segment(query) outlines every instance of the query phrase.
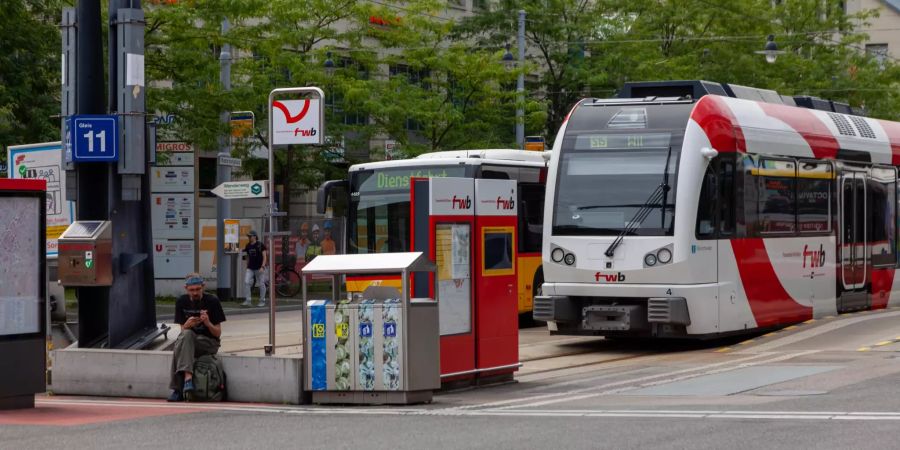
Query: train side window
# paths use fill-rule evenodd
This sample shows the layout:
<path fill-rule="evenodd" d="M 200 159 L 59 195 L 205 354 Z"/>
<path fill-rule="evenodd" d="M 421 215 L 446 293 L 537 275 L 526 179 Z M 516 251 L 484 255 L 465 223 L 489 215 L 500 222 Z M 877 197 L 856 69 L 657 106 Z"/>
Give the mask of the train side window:
<path fill-rule="evenodd" d="M 713 164 L 709 164 L 703 178 L 698 205 L 696 228 L 696 235 L 698 239 L 711 239 L 715 237 L 716 226 L 715 222 L 716 218 L 716 179 L 715 168 Z"/>
<path fill-rule="evenodd" d="M 796 204 L 795 200 L 796 184 L 796 163 L 792 161 L 768 159 L 761 159 L 756 174 L 759 180 L 758 189 L 759 230 L 761 234 L 793 234 L 796 230 Z"/>
<path fill-rule="evenodd" d="M 799 229 L 800 233 L 826 233 L 831 231 L 832 217 L 831 210 L 832 206 L 831 195 L 834 177 L 834 171 L 831 163 L 819 161 L 800 161 L 797 183 L 797 210 Z"/>
<path fill-rule="evenodd" d="M 719 205 L 719 232 L 720 236 L 729 236 L 734 232 L 735 224 L 736 207 L 735 202 L 735 185 L 736 181 L 735 172 L 735 161 L 722 158 L 719 161 L 719 174 L 717 182 L 719 189 L 718 201 Z"/>
<path fill-rule="evenodd" d="M 896 173 L 893 167 L 872 167 L 869 185 L 871 204 L 871 210 L 867 215 L 871 223 L 871 231 L 872 235 L 869 240 L 871 252 L 871 261 L 874 266 L 894 265 L 896 261 L 896 221 L 895 217 L 896 211 Z"/>

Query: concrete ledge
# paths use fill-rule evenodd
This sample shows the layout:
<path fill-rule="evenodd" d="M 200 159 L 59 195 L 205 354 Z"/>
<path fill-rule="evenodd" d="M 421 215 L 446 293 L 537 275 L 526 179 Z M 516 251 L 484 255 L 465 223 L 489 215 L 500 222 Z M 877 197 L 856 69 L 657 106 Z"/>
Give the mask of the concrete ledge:
<path fill-rule="evenodd" d="M 169 392 L 168 386 L 172 352 L 163 351 L 108 350 L 71 348 L 51 351 L 52 383 L 47 390 L 57 394 L 123 397 L 166 398 Z M 234 356 L 220 354 L 227 375 L 228 401 L 288 404 L 301 404 L 304 398 L 302 388 L 302 358 Z"/>

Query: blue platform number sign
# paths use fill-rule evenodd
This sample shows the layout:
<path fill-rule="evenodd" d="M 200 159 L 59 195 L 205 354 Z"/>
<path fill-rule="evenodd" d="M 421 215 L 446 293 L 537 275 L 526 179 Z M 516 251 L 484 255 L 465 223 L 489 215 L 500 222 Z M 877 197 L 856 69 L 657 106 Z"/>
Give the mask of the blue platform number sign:
<path fill-rule="evenodd" d="M 68 141 L 67 146 L 71 145 L 72 162 L 114 162 L 119 160 L 119 120 L 117 116 L 111 115 L 80 115 L 71 117 L 68 121 Z"/>
<path fill-rule="evenodd" d="M 361 323 L 359 326 L 359 336 L 362 337 L 372 337 L 372 328 L 371 323 L 365 322 L 366 323 Z"/>
<path fill-rule="evenodd" d="M 396 337 L 396 323 L 392 322 L 384 323 L 383 337 Z"/>

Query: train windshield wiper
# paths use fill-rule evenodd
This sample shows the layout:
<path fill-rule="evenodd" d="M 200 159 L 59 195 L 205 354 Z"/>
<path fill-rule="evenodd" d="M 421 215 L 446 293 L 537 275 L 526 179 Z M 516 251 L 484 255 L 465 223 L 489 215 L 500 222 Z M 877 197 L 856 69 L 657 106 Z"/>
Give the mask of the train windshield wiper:
<path fill-rule="evenodd" d="M 647 200 L 636 212 L 625 228 L 620 232 L 616 238 L 604 252 L 607 257 L 613 257 L 615 250 L 619 246 L 626 235 L 632 234 L 637 227 L 643 222 L 650 213 L 654 207 L 658 207 L 664 200 L 670 188 L 665 180 L 651 194 Z"/>
<path fill-rule="evenodd" d="M 633 207 L 642 207 L 644 204 L 613 204 L 609 205 L 589 205 L 576 207 L 575 210 L 578 211 L 594 209 L 610 208 Z"/>

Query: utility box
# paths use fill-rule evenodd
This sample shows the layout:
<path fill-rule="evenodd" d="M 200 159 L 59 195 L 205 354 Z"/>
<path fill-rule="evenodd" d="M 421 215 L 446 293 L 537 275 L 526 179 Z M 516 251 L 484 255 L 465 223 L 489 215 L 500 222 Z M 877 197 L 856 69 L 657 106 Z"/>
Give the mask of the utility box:
<path fill-rule="evenodd" d="M 440 387 L 439 354 L 439 310 L 437 301 L 429 298 L 409 299 L 408 281 L 412 272 L 434 272 L 434 266 L 422 252 L 410 253 L 350 255 L 320 255 L 304 267 L 304 300 L 307 294 L 305 282 L 309 274 L 332 275 L 335 286 L 333 298 L 339 300 L 312 300 L 306 302 L 304 344 L 306 389 L 312 392 L 312 403 L 401 404 L 430 402 L 434 391 Z M 340 278 L 345 274 L 393 273 L 402 272 L 402 291 L 392 287 L 368 288 L 359 299 L 339 299 Z"/>
<path fill-rule="evenodd" d="M 72 223 L 59 238 L 58 271 L 60 283 L 65 286 L 111 286 L 113 281 L 111 225 L 110 221 L 77 221 Z"/>

